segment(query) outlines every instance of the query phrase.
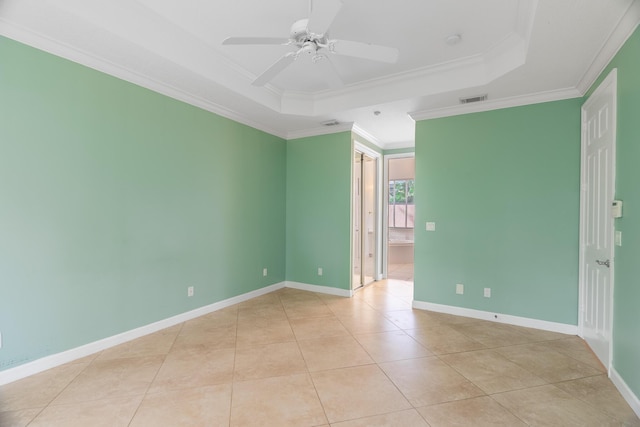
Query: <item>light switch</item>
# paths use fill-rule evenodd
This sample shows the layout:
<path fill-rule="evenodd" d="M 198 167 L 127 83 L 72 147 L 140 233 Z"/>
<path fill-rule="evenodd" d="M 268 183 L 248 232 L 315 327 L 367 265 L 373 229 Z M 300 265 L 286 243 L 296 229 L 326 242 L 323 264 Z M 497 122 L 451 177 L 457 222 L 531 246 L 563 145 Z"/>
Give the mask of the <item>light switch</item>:
<path fill-rule="evenodd" d="M 435 231 L 435 222 L 426 222 L 426 230 L 429 231 Z"/>
<path fill-rule="evenodd" d="M 622 235 L 621 231 L 615 231 L 615 245 L 618 246 L 622 246 Z"/>

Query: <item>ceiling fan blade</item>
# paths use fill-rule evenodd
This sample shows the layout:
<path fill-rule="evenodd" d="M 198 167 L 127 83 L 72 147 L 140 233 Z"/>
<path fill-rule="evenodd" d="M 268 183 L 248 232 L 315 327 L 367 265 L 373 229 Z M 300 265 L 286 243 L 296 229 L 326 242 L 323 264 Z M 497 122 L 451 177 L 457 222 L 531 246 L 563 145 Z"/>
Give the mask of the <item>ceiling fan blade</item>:
<path fill-rule="evenodd" d="M 342 7 L 342 0 L 318 0 L 312 3 L 312 10 L 308 21 L 307 28 L 309 32 L 320 35 L 326 33 L 334 19 Z"/>
<path fill-rule="evenodd" d="M 297 52 L 289 52 L 283 56 L 275 63 L 264 72 L 257 78 L 253 81 L 252 85 L 257 86 L 263 86 L 274 78 L 287 67 L 297 59 Z"/>
<path fill-rule="evenodd" d="M 341 40 L 330 40 L 328 46 L 330 51 L 336 54 L 383 62 L 389 63 L 393 63 L 397 62 L 399 53 L 398 49 L 394 48 L 357 42 Z"/>
<path fill-rule="evenodd" d="M 336 89 L 344 86 L 344 82 L 343 82 L 329 58 L 325 55 L 318 55 L 312 59 L 313 61 L 319 69 L 321 73 L 324 80 L 331 89 Z"/>
<path fill-rule="evenodd" d="M 222 44 L 225 45 L 286 45 L 290 43 L 290 39 L 286 38 L 260 37 L 230 37 L 223 40 Z"/>

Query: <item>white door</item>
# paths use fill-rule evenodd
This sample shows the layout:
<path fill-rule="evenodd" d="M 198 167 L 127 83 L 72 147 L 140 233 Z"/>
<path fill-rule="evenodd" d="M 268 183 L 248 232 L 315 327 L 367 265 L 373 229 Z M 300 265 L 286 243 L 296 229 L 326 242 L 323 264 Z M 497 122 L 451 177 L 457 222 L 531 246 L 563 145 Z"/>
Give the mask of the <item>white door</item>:
<path fill-rule="evenodd" d="M 353 183 L 352 193 L 353 197 L 352 208 L 353 215 L 352 220 L 353 239 L 352 250 L 352 289 L 356 289 L 362 286 L 362 237 L 361 230 L 362 226 L 361 222 L 362 218 L 362 156 L 361 152 L 355 152 L 353 172 Z"/>
<path fill-rule="evenodd" d="M 353 265 L 352 278 L 352 289 L 357 289 L 374 281 L 376 277 L 377 239 L 376 204 L 377 160 L 370 157 L 356 150 L 354 160 L 352 225 L 353 233 L 353 252 L 352 261 Z"/>
<path fill-rule="evenodd" d="M 615 68 L 582 106 L 581 223 L 580 296 L 580 314 L 579 325 L 582 336 L 607 369 L 610 367 L 611 355 L 613 292 L 613 274 L 614 258 L 613 238 L 614 228 L 611 207 L 615 192 L 615 149 L 616 127 L 616 71 Z"/>
<path fill-rule="evenodd" d="M 376 274 L 377 245 L 376 201 L 377 161 L 370 157 L 363 155 L 362 160 L 362 216 L 361 220 L 362 238 L 362 261 L 363 285 L 367 285 L 375 280 Z"/>

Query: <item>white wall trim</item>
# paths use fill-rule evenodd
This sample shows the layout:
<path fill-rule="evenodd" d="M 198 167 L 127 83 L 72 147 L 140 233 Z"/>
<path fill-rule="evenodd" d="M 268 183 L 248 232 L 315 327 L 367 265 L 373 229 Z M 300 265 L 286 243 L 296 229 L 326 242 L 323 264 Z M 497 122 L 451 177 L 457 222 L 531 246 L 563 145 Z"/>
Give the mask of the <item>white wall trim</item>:
<path fill-rule="evenodd" d="M 584 95 L 591 87 L 623 46 L 628 39 L 634 33 L 640 22 L 640 1 L 632 2 L 624 16 L 621 19 L 597 55 L 576 86 L 579 91 Z"/>
<path fill-rule="evenodd" d="M 383 150 L 384 148 L 383 144 L 375 136 L 363 129 L 356 123 L 354 123 L 352 128 L 352 132 L 358 136 L 366 140 L 372 144 Z"/>
<path fill-rule="evenodd" d="M 7 370 L 0 371 L 0 386 L 73 361 L 161 330 L 201 316 L 280 289 L 284 287 L 286 282 L 280 282 L 275 284 L 202 307 L 143 326 L 84 345 L 55 354 L 47 356 Z"/>
<path fill-rule="evenodd" d="M 353 126 L 353 122 L 347 122 L 332 126 L 321 126 L 314 128 L 305 129 L 297 131 L 291 131 L 286 134 L 285 139 L 289 140 L 302 138 L 309 137 L 325 135 L 343 132 L 352 131 Z"/>
<path fill-rule="evenodd" d="M 415 152 L 408 152 L 406 153 L 399 153 L 389 154 L 385 154 L 384 157 L 385 160 L 401 158 L 411 158 L 411 157 L 415 158 Z"/>
<path fill-rule="evenodd" d="M 376 160 L 382 157 L 382 153 L 380 153 L 362 143 L 358 138 L 358 135 L 354 135 L 354 150 L 362 153 L 375 160 Z"/>
<path fill-rule="evenodd" d="M 432 303 L 413 300 L 413 308 L 455 315 L 484 320 L 538 329 L 570 335 L 577 335 L 577 326 L 573 325 L 553 322 L 498 313 L 453 306 Z"/>
<path fill-rule="evenodd" d="M 284 287 L 307 291 L 326 294 L 340 296 L 349 298 L 353 296 L 353 291 L 339 288 L 323 286 L 309 284 L 291 281 L 284 282 Z"/>
<path fill-rule="evenodd" d="M 416 112 L 410 112 L 409 114 L 415 121 L 447 117 L 465 114 L 489 111 L 554 101 L 557 101 L 581 97 L 583 94 L 575 88 L 562 89 L 520 96 L 505 98 L 455 106 Z"/>
<path fill-rule="evenodd" d="M 623 379 L 621 375 L 614 369 L 616 368 L 611 368 L 610 373 L 610 378 L 613 383 L 626 401 L 630 406 L 637 416 L 640 418 L 640 399 L 633 392 Z"/>
<path fill-rule="evenodd" d="M 410 140 L 412 141 L 403 141 L 384 144 L 384 145 L 383 149 L 386 150 L 403 149 L 407 148 L 411 148 L 415 149 L 415 140 Z"/>

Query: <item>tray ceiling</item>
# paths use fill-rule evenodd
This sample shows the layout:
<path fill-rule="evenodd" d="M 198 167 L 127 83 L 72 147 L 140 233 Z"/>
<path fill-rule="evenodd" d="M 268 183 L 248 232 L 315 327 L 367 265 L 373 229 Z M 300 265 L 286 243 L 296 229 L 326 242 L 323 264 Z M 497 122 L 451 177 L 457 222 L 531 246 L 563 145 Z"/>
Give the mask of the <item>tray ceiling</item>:
<path fill-rule="evenodd" d="M 223 46 L 221 41 L 230 36 L 288 37 L 291 24 L 310 15 L 308 0 L 243 0 L 227 1 L 195 0 L 172 1 L 166 0 L 0 0 L 0 34 L 17 40 L 286 138 L 328 132 L 320 123 L 332 119 L 344 122 L 383 147 L 412 145 L 414 123 L 409 113 L 420 118 L 533 102 L 581 96 L 640 20 L 639 0 L 575 0 L 571 1 L 543 0 L 345 0 L 330 28 L 330 37 L 398 48 L 400 59 L 394 64 L 329 54 L 330 59 L 344 86 L 330 89 L 319 67 L 308 57 L 301 57 L 264 87 L 252 86 L 252 81 L 280 57 L 295 48 L 288 46 Z M 489 94 L 483 106 L 459 106 L 459 97 Z M 459 43 L 448 43 L 449 36 L 459 36 Z"/>

